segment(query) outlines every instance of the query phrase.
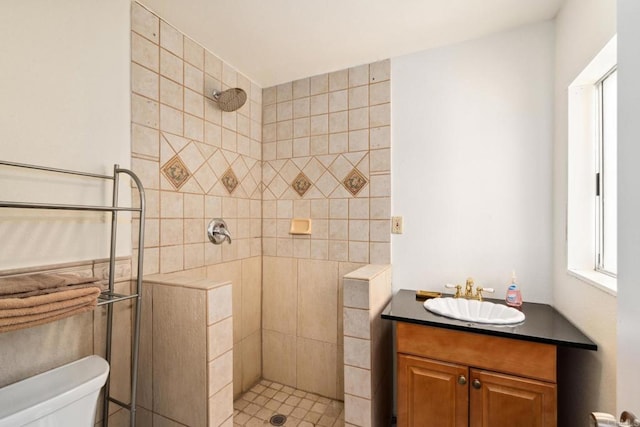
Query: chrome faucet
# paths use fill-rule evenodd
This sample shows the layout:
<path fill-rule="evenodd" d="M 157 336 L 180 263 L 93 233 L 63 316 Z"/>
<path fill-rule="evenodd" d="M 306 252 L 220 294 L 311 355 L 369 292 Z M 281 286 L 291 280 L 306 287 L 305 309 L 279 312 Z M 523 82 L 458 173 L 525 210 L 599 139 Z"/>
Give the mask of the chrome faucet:
<path fill-rule="evenodd" d="M 230 245 L 232 241 L 231 236 L 225 221 L 221 219 L 213 219 L 209 224 L 207 230 L 207 234 L 209 239 L 212 243 L 217 245 L 221 244 L 226 240 Z"/>

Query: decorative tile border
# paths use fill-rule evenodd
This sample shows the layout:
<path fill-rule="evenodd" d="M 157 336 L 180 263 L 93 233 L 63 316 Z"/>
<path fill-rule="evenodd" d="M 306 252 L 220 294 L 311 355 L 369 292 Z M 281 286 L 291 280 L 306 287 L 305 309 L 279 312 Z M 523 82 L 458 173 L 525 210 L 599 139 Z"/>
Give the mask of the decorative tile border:
<path fill-rule="evenodd" d="M 307 191 L 311 186 L 312 184 L 308 178 L 305 174 L 301 172 L 295 179 L 292 185 L 293 189 L 302 197 Z"/>
<path fill-rule="evenodd" d="M 230 166 L 221 178 L 221 181 L 229 193 L 230 195 L 235 190 L 239 183 L 238 179 L 233 171 L 233 170 Z"/>
<path fill-rule="evenodd" d="M 177 154 L 169 160 L 161 169 L 161 170 L 164 175 L 173 186 L 178 190 L 187 182 L 191 175 L 191 174 Z"/>
<path fill-rule="evenodd" d="M 366 185 L 369 181 L 355 168 L 343 179 L 342 183 L 347 190 L 355 197 Z"/>

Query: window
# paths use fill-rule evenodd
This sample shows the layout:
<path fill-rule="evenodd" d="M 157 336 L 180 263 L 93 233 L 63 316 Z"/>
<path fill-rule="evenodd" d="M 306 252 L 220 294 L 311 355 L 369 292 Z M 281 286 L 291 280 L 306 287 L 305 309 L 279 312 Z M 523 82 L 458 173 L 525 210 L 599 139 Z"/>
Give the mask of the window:
<path fill-rule="evenodd" d="M 617 43 L 615 36 L 568 87 L 568 177 L 567 218 L 567 267 L 569 273 L 612 294 L 616 295 L 617 249 L 617 79 L 616 62 Z"/>
<path fill-rule="evenodd" d="M 597 270 L 615 277 L 617 270 L 617 72 L 615 68 L 597 83 L 598 99 L 597 111 L 598 129 L 598 147 L 596 195 L 597 199 L 596 222 L 596 253 L 595 266 Z"/>

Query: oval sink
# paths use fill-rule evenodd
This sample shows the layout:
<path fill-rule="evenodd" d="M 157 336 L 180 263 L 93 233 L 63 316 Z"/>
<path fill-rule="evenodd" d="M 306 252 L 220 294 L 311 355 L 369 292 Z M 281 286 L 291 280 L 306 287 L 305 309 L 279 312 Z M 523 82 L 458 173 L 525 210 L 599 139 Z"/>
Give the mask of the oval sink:
<path fill-rule="evenodd" d="M 469 300 L 462 298 L 435 298 L 424 301 L 425 308 L 430 311 L 444 316 L 460 320 L 479 323 L 503 325 L 519 323 L 525 320 L 525 315 L 520 311 L 511 307 L 486 301 Z"/>

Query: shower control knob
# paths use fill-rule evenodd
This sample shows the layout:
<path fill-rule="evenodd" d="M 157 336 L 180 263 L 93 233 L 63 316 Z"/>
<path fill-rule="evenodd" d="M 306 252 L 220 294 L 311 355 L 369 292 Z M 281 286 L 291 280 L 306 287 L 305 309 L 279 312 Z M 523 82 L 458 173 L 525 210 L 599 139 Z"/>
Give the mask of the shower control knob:
<path fill-rule="evenodd" d="M 219 245 L 226 241 L 231 245 L 231 236 L 225 221 L 221 219 L 213 219 L 209 224 L 207 230 L 207 234 L 210 241 L 214 244 Z"/>

